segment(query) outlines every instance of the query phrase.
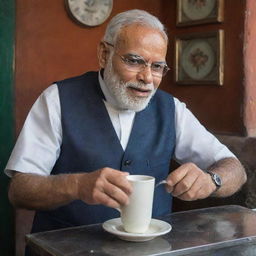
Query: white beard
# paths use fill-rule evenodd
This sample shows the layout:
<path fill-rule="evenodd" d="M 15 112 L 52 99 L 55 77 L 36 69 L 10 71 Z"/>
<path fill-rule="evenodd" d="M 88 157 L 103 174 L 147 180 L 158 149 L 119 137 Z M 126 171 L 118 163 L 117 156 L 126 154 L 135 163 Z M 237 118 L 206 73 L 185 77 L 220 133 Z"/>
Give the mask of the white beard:
<path fill-rule="evenodd" d="M 114 72 L 112 66 L 112 60 L 110 57 L 109 60 L 105 67 L 104 74 L 104 81 L 112 96 L 115 100 L 117 106 L 116 107 L 122 110 L 131 110 L 137 112 L 141 111 L 146 108 L 150 101 L 153 95 L 155 94 L 156 90 L 154 87 L 153 83 L 149 84 L 145 84 L 140 82 L 125 82 L 121 81 L 119 75 Z M 126 87 L 141 88 L 146 89 L 151 91 L 150 95 L 147 97 L 141 97 L 131 96 L 128 92 Z"/>

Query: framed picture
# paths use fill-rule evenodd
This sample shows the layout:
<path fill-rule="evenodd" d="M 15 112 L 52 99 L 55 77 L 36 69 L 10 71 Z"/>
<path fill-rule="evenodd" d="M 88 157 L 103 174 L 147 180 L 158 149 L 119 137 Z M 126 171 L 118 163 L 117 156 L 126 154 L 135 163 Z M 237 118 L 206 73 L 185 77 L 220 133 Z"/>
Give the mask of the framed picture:
<path fill-rule="evenodd" d="M 196 84 L 208 84 L 223 85 L 224 73 L 223 69 L 224 67 L 224 31 L 222 30 L 212 32 L 182 35 L 176 37 L 175 56 L 175 80 L 177 84 L 185 84 L 189 85 Z"/>
<path fill-rule="evenodd" d="M 176 22 L 177 26 L 187 26 L 207 23 L 222 22 L 224 18 L 223 11 L 224 13 L 224 0 L 177 0 L 177 20 Z"/>

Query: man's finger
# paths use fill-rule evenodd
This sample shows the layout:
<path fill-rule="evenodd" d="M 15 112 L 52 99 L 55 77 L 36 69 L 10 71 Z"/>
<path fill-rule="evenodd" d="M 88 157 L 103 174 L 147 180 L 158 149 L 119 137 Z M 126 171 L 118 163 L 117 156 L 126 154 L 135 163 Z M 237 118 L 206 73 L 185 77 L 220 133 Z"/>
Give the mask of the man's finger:
<path fill-rule="evenodd" d="M 132 186 L 129 181 L 128 181 L 126 177 L 128 174 L 129 173 L 125 173 L 115 170 L 114 169 L 112 173 L 106 176 L 107 181 L 113 185 L 118 187 L 119 188 L 127 194 L 130 195 L 132 192 Z"/>
<path fill-rule="evenodd" d="M 97 191 L 94 196 L 95 202 L 95 203 L 104 205 L 108 207 L 115 208 L 120 208 L 120 204 L 112 198 L 108 196 L 108 195 L 103 192 L 99 191 Z"/>
<path fill-rule="evenodd" d="M 187 173 L 174 187 L 172 192 L 173 196 L 179 196 L 190 190 L 198 178 L 199 175 L 198 172 L 187 172 Z"/>
<path fill-rule="evenodd" d="M 122 205 L 127 205 L 129 202 L 129 194 L 126 194 L 123 190 L 116 186 L 110 183 L 106 183 L 104 187 L 104 191 L 103 192 L 109 197 L 115 201 L 119 204 Z"/>
<path fill-rule="evenodd" d="M 183 179 L 186 175 L 188 171 L 188 168 L 185 166 L 180 166 L 180 167 L 176 169 L 170 173 L 167 179 L 167 184 L 171 187 L 173 187 Z"/>

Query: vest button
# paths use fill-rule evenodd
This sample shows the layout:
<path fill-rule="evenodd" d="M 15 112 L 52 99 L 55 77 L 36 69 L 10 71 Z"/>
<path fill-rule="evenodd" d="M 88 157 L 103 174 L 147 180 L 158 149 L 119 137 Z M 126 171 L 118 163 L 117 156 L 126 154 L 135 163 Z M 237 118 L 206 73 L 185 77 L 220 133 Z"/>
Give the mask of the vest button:
<path fill-rule="evenodd" d="M 131 165 L 132 161 L 130 160 L 126 160 L 124 163 L 125 166 L 127 166 Z"/>

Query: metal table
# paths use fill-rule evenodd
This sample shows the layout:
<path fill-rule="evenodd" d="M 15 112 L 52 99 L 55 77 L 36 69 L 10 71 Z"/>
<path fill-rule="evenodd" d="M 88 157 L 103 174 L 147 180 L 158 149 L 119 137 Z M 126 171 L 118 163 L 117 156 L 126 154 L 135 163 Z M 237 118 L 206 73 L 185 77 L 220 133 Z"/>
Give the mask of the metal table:
<path fill-rule="evenodd" d="M 169 256 L 183 255 L 202 256 L 206 255 L 231 256 L 256 256 L 256 212 L 240 206 L 232 205 L 228 206 L 214 207 L 174 213 L 161 218 L 172 225 L 172 231 L 164 236 L 158 237 L 150 241 L 140 243 L 123 241 L 115 236 L 104 231 L 101 224 L 82 226 L 52 231 L 30 234 L 25 237 L 28 245 L 36 255 L 45 256 L 43 255 L 66 256 L 90 256 L 94 255 L 99 256 L 139 256 L 144 255 L 148 256 L 153 255 Z"/>

